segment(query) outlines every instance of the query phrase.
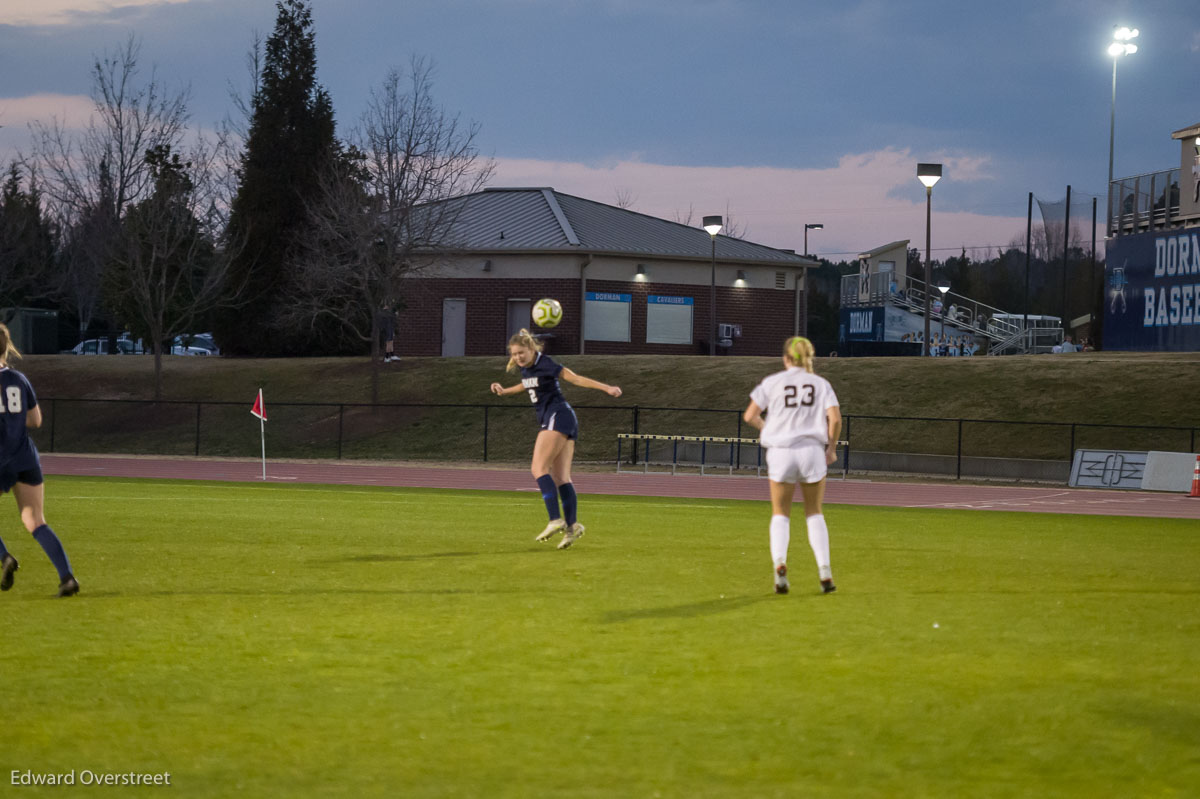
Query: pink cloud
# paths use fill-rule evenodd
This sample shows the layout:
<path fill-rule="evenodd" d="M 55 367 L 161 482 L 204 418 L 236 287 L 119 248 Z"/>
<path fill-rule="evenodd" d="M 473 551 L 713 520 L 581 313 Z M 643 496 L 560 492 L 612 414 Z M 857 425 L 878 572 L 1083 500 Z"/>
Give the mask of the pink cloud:
<path fill-rule="evenodd" d="M 822 169 L 793 169 L 769 167 L 668 166 L 629 159 L 601 165 L 522 159 L 498 158 L 494 186 L 545 186 L 600 202 L 617 205 L 619 196 L 629 198 L 632 210 L 668 219 L 686 220 L 690 209 L 693 225 L 705 214 L 727 212 L 745 231 L 745 238 L 758 243 L 802 251 L 804 223 L 822 222 L 826 228 L 809 234 L 809 251 L 839 260 L 845 256 L 832 253 L 857 253 L 895 240 L 910 239 L 913 246 L 925 247 L 925 193 L 915 178 L 916 157 L 908 150 L 889 149 L 845 155 L 835 166 Z M 933 208 L 933 245 L 935 249 L 1007 244 L 1025 228 L 1024 218 L 939 210 L 935 188 Z M 976 156 L 940 156 L 947 179 L 972 182 L 989 180 L 988 159 Z"/>

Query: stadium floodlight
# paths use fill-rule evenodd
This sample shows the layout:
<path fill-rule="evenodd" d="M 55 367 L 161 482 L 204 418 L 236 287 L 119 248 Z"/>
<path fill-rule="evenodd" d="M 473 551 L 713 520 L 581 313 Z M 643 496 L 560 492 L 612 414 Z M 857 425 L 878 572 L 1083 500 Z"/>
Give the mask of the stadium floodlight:
<path fill-rule="evenodd" d="M 932 188 L 940 179 L 942 175 L 942 165 L 938 163 L 917 163 L 917 176 L 926 189 L 927 203 L 926 256 L 925 260 L 924 289 L 924 328 L 923 355 L 930 355 L 929 341 L 930 337 L 930 286 L 932 282 L 930 254 L 931 244 L 931 200 Z"/>
<path fill-rule="evenodd" d="M 1112 84 L 1112 100 L 1110 110 L 1110 139 L 1108 176 L 1109 190 L 1109 207 L 1111 215 L 1112 203 L 1112 193 L 1113 169 L 1115 142 L 1115 109 L 1117 62 L 1122 55 L 1130 55 L 1136 53 L 1139 48 L 1130 41 L 1139 35 L 1139 30 L 1124 26 L 1114 28 L 1113 41 L 1107 51 L 1109 56 L 1113 58 Z"/>
<path fill-rule="evenodd" d="M 717 331 L 716 312 L 715 250 L 716 237 L 723 227 L 723 218 L 717 215 L 703 217 L 702 227 L 709 233 L 711 240 L 711 268 L 710 291 L 710 338 L 709 355 L 713 357 L 716 353 L 716 335 Z"/>

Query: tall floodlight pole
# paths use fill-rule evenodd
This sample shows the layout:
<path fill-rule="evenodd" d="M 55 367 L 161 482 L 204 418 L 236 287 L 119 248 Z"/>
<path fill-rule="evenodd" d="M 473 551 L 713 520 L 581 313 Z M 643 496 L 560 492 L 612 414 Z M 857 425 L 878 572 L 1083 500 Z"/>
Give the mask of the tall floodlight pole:
<path fill-rule="evenodd" d="M 717 330 L 715 274 L 715 240 L 723 226 L 722 216 L 704 216 L 702 226 L 709 233 L 711 241 L 711 268 L 710 291 L 710 335 L 709 356 L 716 355 L 716 336 Z"/>
<path fill-rule="evenodd" d="M 1115 109 L 1117 62 L 1122 55 L 1129 55 L 1137 52 L 1138 47 L 1130 42 L 1140 34 L 1138 30 L 1122 26 L 1114 29 L 1113 40 L 1107 51 L 1113 59 L 1112 84 L 1112 100 L 1110 110 L 1110 140 L 1108 174 L 1108 192 L 1109 214 L 1111 219 L 1113 203 L 1112 190 L 1115 135 Z"/>
<path fill-rule="evenodd" d="M 919 163 L 917 167 L 917 177 L 926 188 L 927 200 L 926 252 L 924 282 L 924 338 L 923 355 L 930 355 L 930 321 L 931 303 L 930 299 L 931 279 L 931 196 L 933 186 L 940 180 L 942 173 L 942 164 Z"/>

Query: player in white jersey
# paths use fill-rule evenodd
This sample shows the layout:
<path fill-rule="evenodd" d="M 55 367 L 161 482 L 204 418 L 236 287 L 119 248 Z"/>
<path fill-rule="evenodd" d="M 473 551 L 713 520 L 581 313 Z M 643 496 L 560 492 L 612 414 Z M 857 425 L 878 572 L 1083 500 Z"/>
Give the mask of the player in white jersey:
<path fill-rule="evenodd" d="M 786 370 L 767 376 L 750 394 L 751 400 L 744 413 L 744 421 L 761 431 L 760 444 L 766 448 L 772 512 L 769 530 L 776 593 L 785 594 L 789 589 L 786 560 L 790 535 L 790 514 L 796 483 L 800 484 L 805 511 L 808 536 L 817 564 L 822 591 L 827 594 L 836 590 L 831 574 L 828 530 L 821 508 L 828 466 L 836 460 L 836 448 L 842 420 L 837 397 L 830 383 L 813 372 L 814 347 L 806 337 L 792 337 L 785 343 L 783 359 Z"/>

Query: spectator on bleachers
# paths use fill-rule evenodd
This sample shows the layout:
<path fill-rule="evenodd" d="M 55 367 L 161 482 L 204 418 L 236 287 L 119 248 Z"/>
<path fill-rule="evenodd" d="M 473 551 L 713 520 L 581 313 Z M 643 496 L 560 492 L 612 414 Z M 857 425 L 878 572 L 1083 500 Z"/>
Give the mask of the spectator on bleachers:
<path fill-rule="evenodd" d="M 1077 349 L 1070 335 L 1066 335 L 1059 351 L 1063 353 L 1073 353 L 1077 351 Z"/>

